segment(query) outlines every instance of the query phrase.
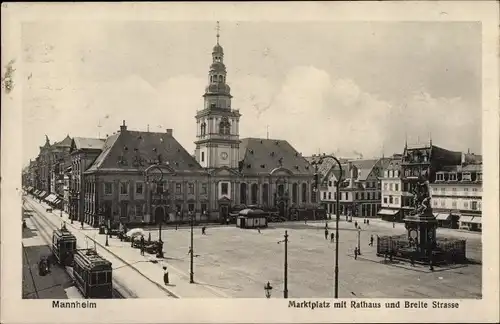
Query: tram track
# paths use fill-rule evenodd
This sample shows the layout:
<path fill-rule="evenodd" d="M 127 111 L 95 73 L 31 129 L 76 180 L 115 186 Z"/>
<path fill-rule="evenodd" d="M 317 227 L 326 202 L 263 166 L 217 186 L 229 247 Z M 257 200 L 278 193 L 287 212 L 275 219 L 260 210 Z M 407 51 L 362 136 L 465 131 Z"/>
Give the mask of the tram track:
<path fill-rule="evenodd" d="M 179 297 L 164 287 L 160 285 L 146 276 L 141 272 L 135 268 L 128 262 L 113 252 L 108 249 L 102 244 L 93 238 L 88 235 L 84 233 L 79 233 L 82 235 L 88 240 L 92 242 L 97 246 L 103 249 L 130 269 L 137 273 L 144 279 L 153 284 L 165 293 L 172 298 L 179 298 Z M 39 207 L 34 206 L 32 202 L 27 200 L 26 202 L 44 222 L 48 224 L 52 228 L 57 228 L 57 225 L 46 216 L 42 212 L 38 211 Z M 125 294 L 121 293 L 117 291 L 122 297 L 120 298 L 138 298 L 138 296 L 129 290 L 114 278 L 112 283 L 117 285 L 122 290 L 124 290 Z M 75 229 L 76 229 L 73 225 L 69 225 Z"/>
<path fill-rule="evenodd" d="M 112 293 L 113 299 L 138 298 L 135 294 L 131 292 L 123 285 L 114 278 L 113 279 L 113 288 Z M 36 217 L 31 217 L 31 219 L 36 228 L 39 230 L 40 236 L 44 242 L 46 242 L 50 250 L 51 242 L 51 235 L 39 221 Z M 31 202 L 26 202 L 33 210 L 40 219 L 53 230 L 57 229 L 57 226 L 50 220 L 46 216 L 41 213 L 33 206 Z M 72 271 L 71 267 L 65 266 L 64 270 L 73 281 L 75 280 Z M 121 292 L 117 290 L 121 290 Z"/>

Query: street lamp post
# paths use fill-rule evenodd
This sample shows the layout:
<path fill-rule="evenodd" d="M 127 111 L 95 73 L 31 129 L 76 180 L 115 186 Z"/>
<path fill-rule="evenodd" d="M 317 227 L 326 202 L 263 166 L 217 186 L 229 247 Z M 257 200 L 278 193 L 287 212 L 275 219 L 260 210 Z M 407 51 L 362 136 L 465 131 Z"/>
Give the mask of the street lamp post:
<path fill-rule="evenodd" d="M 319 156 L 319 160 L 314 162 L 316 173 L 318 170 L 318 166 L 324 159 L 329 158 L 333 159 L 339 167 L 339 175 L 337 179 L 336 186 L 336 221 L 335 240 L 336 238 L 335 247 L 335 286 L 334 297 L 338 299 L 338 278 L 339 270 L 338 266 L 339 254 L 339 230 L 340 208 L 340 203 L 339 205 L 340 197 L 340 184 L 342 180 L 342 167 L 340 161 L 335 157 L 331 155 L 324 155 L 320 157 Z"/>
<path fill-rule="evenodd" d="M 361 229 L 362 228 L 358 227 L 358 255 L 361 255 L 360 245 L 361 247 L 360 241 Z"/>
<path fill-rule="evenodd" d="M 149 183 L 150 185 L 150 178 L 149 173 L 152 169 L 156 169 L 158 172 L 152 174 L 151 182 L 156 183 L 157 187 L 156 189 L 160 194 L 160 205 L 163 201 L 163 171 L 160 167 L 161 161 L 161 156 L 158 156 L 158 162 L 155 164 L 149 167 L 144 171 L 147 185 L 150 189 Z M 162 223 L 165 217 L 165 206 L 163 209 L 162 219 L 159 220 L 159 236 L 158 247 L 156 257 L 159 258 L 164 258 L 163 248 L 163 244 L 161 235 L 162 231 Z M 152 215 L 153 209 L 152 210 L 154 196 L 151 190 L 150 201 L 150 212 Z M 161 188 L 158 186 L 162 186 Z"/>
<path fill-rule="evenodd" d="M 194 255 L 193 236 L 193 215 L 191 211 L 189 212 L 190 222 L 190 283 L 194 283 Z"/>
<path fill-rule="evenodd" d="M 105 214 L 106 220 L 106 237 L 105 246 L 109 246 L 108 237 L 108 236 L 110 229 L 110 219 L 108 213 L 108 211 L 101 207 L 99 211 L 101 215 L 104 214 Z"/>
<path fill-rule="evenodd" d="M 284 242 L 284 250 L 285 248 L 284 257 L 284 285 L 283 296 L 284 298 L 288 298 L 288 269 L 287 252 L 288 236 L 287 231 L 285 231 L 284 240 L 282 241 L 276 242 L 279 244 L 283 242 Z"/>

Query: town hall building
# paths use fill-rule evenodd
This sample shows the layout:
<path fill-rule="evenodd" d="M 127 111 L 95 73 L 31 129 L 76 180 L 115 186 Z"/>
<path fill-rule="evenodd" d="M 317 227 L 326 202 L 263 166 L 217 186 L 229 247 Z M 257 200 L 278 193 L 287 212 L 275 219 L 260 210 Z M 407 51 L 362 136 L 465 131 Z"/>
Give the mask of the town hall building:
<path fill-rule="evenodd" d="M 238 210 L 250 205 L 278 213 L 284 219 L 295 219 L 300 215 L 318 215 L 319 206 L 314 189 L 314 169 L 306 159 L 285 140 L 254 138 L 240 138 L 239 125 L 242 115 L 239 110 L 233 108 L 231 90 L 227 82 L 227 71 L 224 62 L 224 52 L 217 33 L 217 42 L 212 51 L 212 61 L 208 75 L 208 83 L 204 95 L 204 105 L 195 114 L 196 123 L 195 140 L 196 147 L 194 156 L 188 153 L 174 137 L 173 128 L 163 133 L 129 130 L 124 120 L 118 132 L 107 138 L 91 164 L 83 173 L 84 182 L 81 187 L 84 191 L 82 208 L 75 208 L 81 215 L 77 217 L 94 226 L 107 222 L 137 223 L 186 222 L 192 217 L 199 221 L 225 221 L 233 210 Z"/>

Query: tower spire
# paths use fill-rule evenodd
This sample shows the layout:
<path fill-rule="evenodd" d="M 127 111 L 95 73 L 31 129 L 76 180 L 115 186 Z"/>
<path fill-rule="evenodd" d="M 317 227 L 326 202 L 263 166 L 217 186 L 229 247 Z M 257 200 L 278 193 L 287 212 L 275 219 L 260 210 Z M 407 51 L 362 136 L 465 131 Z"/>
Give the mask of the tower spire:
<path fill-rule="evenodd" d="M 216 24 L 216 28 L 217 34 L 216 32 L 217 41 L 217 45 L 219 45 L 220 29 L 219 21 L 218 20 Z"/>

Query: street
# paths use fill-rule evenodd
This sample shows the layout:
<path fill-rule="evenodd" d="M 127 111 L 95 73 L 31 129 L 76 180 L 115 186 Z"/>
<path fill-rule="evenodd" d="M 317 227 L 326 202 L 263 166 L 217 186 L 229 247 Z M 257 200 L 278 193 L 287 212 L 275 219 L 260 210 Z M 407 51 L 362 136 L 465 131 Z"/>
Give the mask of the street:
<path fill-rule="evenodd" d="M 73 285 L 72 281 L 63 268 L 56 266 L 51 266 L 51 272 L 44 276 L 40 276 L 38 272 L 38 262 L 40 258 L 48 256 L 51 252 L 46 242 L 34 225 L 30 218 L 31 212 L 27 211 L 23 211 L 23 217 L 26 221 L 28 227 L 22 230 L 23 264 L 22 297 L 28 299 L 55 299 L 82 298 L 77 288 Z"/>
<path fill-rule="evenodd" d="M 165 288 L 177 298 L 265 298 L 264 285 L 268 280 L 273 287 L 272 298 L 283 298 L 284 246 L 276 243 L 282 240 L 286 229 L 289 235 L 288 254 L 288 289 L 290 298 L 333 297 L 335 244 L 324 238 L 324 222 L 315 221 L 306 224 L 296 222 L 274 223 L 260 233 L 256 230 L 237 228 L 233 225 L 208 227 L 204 236 L 201 232 L 201 226 L 194 227 L 194 277 L 196 284 L 189 284 L 190 257 L 188 253 L 190 244 L 190 227 L 183 227 L 162 229 L 165 259 L 159 261 L 152 255 L 141 256 L 138 250 L 130 247 L 130 243 L 120 241 L 115 237 L 109 239 L 109 247 L 104 247 L 105 235 L 98 235 L 96 230 L 87 226 L 81 231 L 79 223 L 66 225 L 77 237 L 79 249 L 96 240 L 98 252 L 113 263 L 114 276 L 120 285 L 135 294 L 137 298 L 162 298 L 169 297 L 168 293 L 158 287 L 162 285 L 162 266 L 168 266 L 171 285 Z M 339 297 L 380 298 L 481 298 L 481 262 L 438 268 L 433 273 L 426 266 L 418 265 L 412 267 L 402 262 L 388 264 L 375 255 L 376 247 L 368 245 L 371 235 L 403 234 L 404 224 L 387 225 L 376 220 L 365 226 L 361 221 L 361 254 L 355 261 L 353 253 L 358 241 L 358 233 L 354 228 L 354 223 L 339 222 Z M 481 235 L 473 233 L 452 232 L 453 238 L 462 235 L 467 238 L 467 256 L 477 261 L 481 261 Z M 66 214 L 61 218 L 57 212 L 44 214 L 55 222 L 68 221 Z M 158 240 L 158 229 L 150 229 L 152 240 Z M 38 212 L 44 213 L 44 208 L 28 199 Z M 450 230 L 438 230 L 438 235 L 449 235 Z M 329 231 L 334 231 L 335 222 L 329 221 Z"/>

